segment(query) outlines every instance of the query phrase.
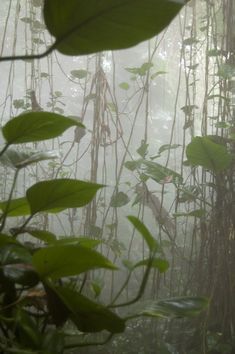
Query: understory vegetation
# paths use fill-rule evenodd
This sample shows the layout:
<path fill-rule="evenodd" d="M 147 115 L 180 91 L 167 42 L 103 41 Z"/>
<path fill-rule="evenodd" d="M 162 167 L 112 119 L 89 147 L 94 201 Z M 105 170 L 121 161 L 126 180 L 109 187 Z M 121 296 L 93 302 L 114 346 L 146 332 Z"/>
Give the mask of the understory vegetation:
<path fill-rule="evenodd" d="M 96 1 L 64 0 L 3 0 L 0 6 L 0 70 L 1 74 L 0 105 L 1 122 L 0 181 L 0 353 L 45 354 L 81 353 L 134 354 L 233 354 L 235 350 L 235 273 L 235 173 L 234 168 L 235 140 L 235 8 L 233 0 L 195 1 L 143 0 L 110 0 Z"/>

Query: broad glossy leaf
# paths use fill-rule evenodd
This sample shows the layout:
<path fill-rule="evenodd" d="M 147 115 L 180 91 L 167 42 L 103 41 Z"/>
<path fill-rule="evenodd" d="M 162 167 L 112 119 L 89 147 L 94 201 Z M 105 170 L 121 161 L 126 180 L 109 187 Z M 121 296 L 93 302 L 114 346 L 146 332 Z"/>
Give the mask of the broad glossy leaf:
<path fill-rule="evenodd" d="M 152 235 L 147 228 L 139 219 L 134 216 L 127 216 L 128 219 L 132 224 L 139 232 L 143 237 L 147 244 L 150 250 L 151 251 L 155 252 L 158 247 L 157 241 L 154 239 Z"/>
<path fill-rule="evenodd" d="M 110 261 L 99 253 L 87 247 L 71 244 L 73 245 L 61 245 L 49 246 L 46 248 L 41 249 L 35 252 L 33 256 L 33 264 L 35 268 L 41 277 L 49 277 L 55 279 L 63 277 L 77 275 L 84 272 L 88 271 L 92 269 L 101 268 L 105 268 L 113 270 L 117 269 Z"/>
<path fill-rule="evenodd" d="M 178 298 L 173 298 L 165 300 L 159 301 L 155 301 L 151 302 L 145 306 L 141 311 L 140 309 L 139 315 L 149 316 L 154 317 L 188 317 L 197 315 L 208 306 L 208 299 L 201 297 L 180 297 Z"/>
<path fill-rule="evenodd" d="M 114 195 L 113 195 L 111 199 L 110 206 L 115 208 L 124 206 L 124 205 L 128 204 L 128 203 L 130 200 L 128 196 L 128 195 L 123 192 L 118 192 Z"/>
<path fill-rule="evenodd" d="M 54 138 L 62 134 L 64 131 L 73 126 L 79 126 L 82 124 L 72 119 L 58 114 L 46 112 L 30 112 L 28 113 L 22 114 L 12 119 L 5 124 L 2 129 L 3 136 L 8 144 L 17 144 L 22 143 L 39 141 Z"/>
<path fill-rule="evenodd" d="M 23 198 L 12 199 L 10 202 L 10 203 L 7 214 L 8 217 L 14 217 L 21 216 L 30 215 L 31 211 L 30 210 L 30 206 L 27 199 L 23 197 Z M 2 201 L 4 202 L 0 202 L 0 209 L 3 211 L 1 212 L 5 212 L 8 202 L 6 201 Z"/>
<path fill-rule="evenodd" d="M 210 138 L 206 137 L 198 137 L 193 138 L 192 142 L 187 146 L 186 151 L 187 158 L 191 165 L 196 166 L 201 166 L 207 169 L 211 170 L 215 172 L 219 172 L 224 170 L 230 167 L 232 162 L 232 155 L 227 151 L 226 147 L 220 144 L 213 142 Z"/>
<path fill-rule="evenodd" d="M 108 309 L 100 304 L 92 301 L 86 297 L 80 294 L 74 290 L 67 287 L 58 287 L 60 286 L 54 288 L 58 295 L 70 311 L 71 313 L 71 318 L 76 325 L 79 330 L 83 332 L 98 332 L 104 330 L 106 330 L 112 333 L 119 333 L 125 331 L 125 321 Z"/>
<path fill-rule="evenodd" d="M 44 9 L 44 14 L 45 22 L 49 31 L 57 39 L 56 47 L 61 53 L 69 55 L 75 55 L 88 54 L 105 50 L 111 50 L 125 48 L 129 47 L 154 36 L 164 29 L 171 21 L 185 3 L 183 0 L 144 0 L 104 0 L 100 1 L 92 0 L 69 0 L 67 3 L 63 0 L 45 0 Z"/>
<path fill-rule="evenodd" d="M 27 198 L 29 202 L 32 214 L 44 211 L 48 211 L 56 208 L 60 209 L 73 208 L 83 207 L 91 201 L 95 195 L 98 189 L 102 188 L 104 186 L 97 184 L 91 183 L 78 180 L 68 179 L 60 179 L 56 180 L 52 180 L 39 182 L 35 184 L 28 189 L 26 193 Z"/>
<path fill-rule="evenodd" d="M 164 259 L 158 258 L 154 258 L 151 262 L 151 267 L 154 268 L 158 269 L 160 273 L 162 273 L 166 272 L 169 267 L 169 262 Z M 150 259 L 145 259 L 141 261 L 140 261 L 133 266 L 136 268 L 140 266 L 148 266 L 150 261 Z"/>
<path fill-rule="evenodd" d="M 0 158 L 0 163 L 4 164 L 3 165 L 18 169 L 23 168 L 31 164 L 46 160 L 54 159 L 59 157 L 58 152 L 54 151 L 44 151 L 46 152 L 38 151 L 18 151 L 14 149 L 10 148 L 8 148 Z"/>

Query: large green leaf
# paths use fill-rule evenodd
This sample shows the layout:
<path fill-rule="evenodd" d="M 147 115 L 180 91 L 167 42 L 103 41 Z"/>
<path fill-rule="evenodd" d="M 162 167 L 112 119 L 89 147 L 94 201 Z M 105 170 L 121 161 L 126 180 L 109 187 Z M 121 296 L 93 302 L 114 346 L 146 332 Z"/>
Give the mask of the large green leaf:
<path fill-rule="evenodd" d="M 100 304 L 94 302 L 72 289 L 64 286 L 64 287 L 59 286 L 54 288 L 54 289 L 58 295 L 70 311 L 71 313 L 71 318 L 76 325 L 79 330 L 83 332 L 98 332 L 104 330 L 106 330 L 112 333 L 119 333 L 125 331 L 125 321 L 108 309 Z"/>
<path fill-rule="evenodd" d="M 78 180 L 68 179 L 60 179 L 56 180 L 52 180 L 39 182 L 35 184 L 28 189 L 26 193 L 27 198 L 29 202 L 32 214 L 35 214 L 39 212 L 52 210 L 57 208 L 59 209 L 74 208 L 83 207 L 91 201 L 95 195 L 98 189 L 102 188 L 102 185 L 86 182 Z"/>
<path fill-rule="evenodd" d="M 186 2 L 182 0 L 101 0 L 70 0 L 66 2 L 63 0 L 45 0 L 44 9 L 44 16 L 47 27 L 51 34 L 56 38 L 56 42 L 55 46 L 61 53 L 69 55 L 76 55 L 87 54 L 105 50 L 111 50 L 125 48 L 129 47 L 154 36 L 166 27 Z"/>
<path fill-rule="evenodd" d="M 13 217 L 29 215 L 30 213 L 30 206 L 27 199 L 23 197 L 23 198 L 12 199 L 10 202 L 7 213 L 8 218 L 9 217 Z M 1 212 L 5 212 L 8 202 L 6 201 L 2 201 L 4 202 L 0 202 L 0 209 L 3 211 Z"/>
<path fill-rule="evenodd" d="M 83 272 L 98 268 L 105 268 L 113 270 L 117 268 L 106 258 L 99 253 L 89 248 L 78 245 L 71 244 L 69 245 L 63 245 L 49 246 L 46 248 L 41 249 L 35 252 L 33 256 L 33 264 L 36 270 L 37 270 L 41 277 L 49 277 L 55 279 L 63 277 L 77 275 Z"/>
<path fill-rule="evenodd" d="M 190 164 L 194 166 L 201 166 L 207 169 L 211 170 L 215 172 L 219 172 L 224 170 L 231 166 L 232 160 L 232 155 L 227 151 L 226 147 L 220 144 L 214 143 L 210 138 L 206 137 L 198 137 L 193 138 L 192 142 L 187 146 L 186 151 L 187 158 Z"/>
<path fill-rule="evenodd" d="M 127 216 L 128 219 L 132 224 L 139 232 L 142 235 L 148 246 L 150 251 L 154 252 L 156 251 L 158 247 L 158 243 L 157 242 L 151 234 L 147 228 L 137 217 L 133 216 Z"/>
<path fill-rule="evenodd" d="M 148 305 L 143 305 L 143 307 L 138 314 L 141 315 L 155 317 L 182 317 L 195 316 L 197 315 L 208 306 L 208 299 L 201 297 L 181 297 L 177 298 L 173 298 L 165 300 L 159 301 L 153 301 L 147 304 Z"/>
<path fill-rule="evenodd" d="M 54 159 L 59 157 L 58 152 L 54 151 L 22 151 L 18 151 L 14 149 L 10 148 L 9 147 L 0 158 L 0 163 L 1 163 L 6 166 L 18 169 L 23 168 L 31 164 L 46 160 Z"/>
<path fill-rule="evenodd" d="M 81 123 L 72 119 L 58 114 L 46 112 L 30 112 L 28 113 L 22 114 L 12 119 L 5 124 L 2 129 L 3 136 L 8 144 L 15 144 L 38 141 L 54 138 L 60 135 L 67 129 L 73 126 L 80 126 L 84 127 Z"/>

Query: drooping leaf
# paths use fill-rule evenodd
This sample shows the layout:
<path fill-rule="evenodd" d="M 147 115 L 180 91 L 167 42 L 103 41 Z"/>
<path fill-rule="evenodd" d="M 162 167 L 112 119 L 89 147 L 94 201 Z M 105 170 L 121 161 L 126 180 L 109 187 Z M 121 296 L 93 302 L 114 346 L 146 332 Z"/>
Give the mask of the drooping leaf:
<path fill-rule="evenodd" d="M 158 153 L 160 154 L 165 151 L 178 148 L 178 147 L 182 145 L 179 144 L 165 144 L 163 145 L 159 148 Z"/>
<path fill-rule="evenodd" d="M 146 143 L 144 139 L 143 141 L 142 139 L 140 147 L 136 150 L 139 155 L 143 158 L 145 158 L 145 156 L 146 156 L 148 152 L 148 148 L 149 144 Z"/>
<path fill-rule="evenodd" d="M 139 232 L 142 235 L 148 246 L 150 251 L 154 252 L 157 250 L 158 246 L 157 242 L 147 228 L 139 219 L 134 216 L 127 216 L 128 219 L 132 224 Z"/>
<path fill-rule="evenodd" d="M 179 217 L 184 216 L 188 217 L 189 216 L 200 218 L 204 216 L 205 216 L 206 212 L 204 209 L 198 209 L 188 212 L 178 212 L 173 214 L 174 217 Z"/>
<path fill-rule="evenodd" d="M 125 70 L 133 74 L 141 76 L 145 76 L 150 69 L 154 65 L 150 62 L 145 62 L 147 63 L 143 63 L 140 67 L 135 67 L 125 68 Z"/>
<path fill-rule="evenodd" d="M 82 246 L 78 245 L 70 244 L 68 245 L 52 245 L 45 248 L 39 250 L 34 253 L 33 258 L 33 264 L 35 268 L 41 277 L 49 277 L 55 279 L 63 277 L 77 275 L 83 272 L 98 268 L 105 268 L 113 270 L 117 268 L 106 258 L 99 253 L 87 247 Z"/>
<path fill-rule="evenodd" d="M 232 155 L 227 151 L 226 147 L 220 144 L 214 143 L 210 138 L 206 137 L 195 137 L 190 144 L 187 145 L 186 152 L 187 158 L 191 165 L 196 166 L 201 166 L 205 168 L 215 172 L 219 172 L 225 170 L 231 165 L 232 161 Z"/>
<path fill-rule="evenodd" d="M 101 1 L 91 0 L 84 1 L 80 0 L 71 0 L 67 2 L 60 0 L 51 1 L 45 0 L 44 7 L 44 16 L 47 27 L 50 32 L 56 39 L 56 47 L 61 53 L 69 55 L 77 55 L 88 54 L 105 50 L 111 50 L 125 48 L 129 47 L 154 36 L 165 28 L 175 16 L 184 4 L 183 0 L 144 0 L 105 0 Z"/>
<path fill-rule="evenodd" d="M 30 233 L 29 234 L 37 239 L 48 243 L 52 243 L 56 241 L 56 236 L 52 233 L 48 231 L 44 230 L 42 230 L 31 228 L 26 228 L 25 227 L 24 232 Z"/>
<path fill-rule="evenodd" d="M 59 179 L 57 180 L 51 180 L 39 182 L 35 184 L 28 189 L 26 193 L 27 198 L 29 202 L 32 214 L 57 208 L 65 209 L 68 208 L 76 208 L 84 206 L 90 202 L 96 194 L 97 190 L 104 186 L 98 184 L 86 182 L 78 180 L 68 179 Z"/>
<path fill-rule="evenodd" d="M 46 152 L 38 151 L 32 151 L 28 150 L 24 151 L 23 150 L 19 151 L 16 150 L 11 148 L 9 148 L 1 155 L 0 159 L 0 163 L 6 166 L 7 166 L 18 169 L 23 168 L 31 164 L 46 160 L 54 159 L 59 157 L 58 152 L 56 151 L 44 151 Z"/>
<path fill-rule="evenodd" d="M 54 288 L 58 295 L 70 311 L 71 313 L 70 317 L 76 325 L 79 330 L 83 332 L 98 332 L 104 330 L 106 330 L 112 333 L 119 333 L 125 331 L 125 321 L 118 316 L 107 308 L 98 303 L 92 301 L 86 297 L 72 289 L 64 286 L 58 286 Z"/>
<path fill-rule="evenodd" d="M 189 317 L 198 315 L 202 311 L 208 306 L 208 299 L 201 297 L 180 297 L 178 298 L 173 298 L 165 300 L 159 301 L 154 301 L 148 304 L 139 311 L 139 315 L 154 317 Z"/>
<path fill-rule="evenodd" d="M 44 112 L 29 112 L 18 116 L 12 119 L 5 124 L 2 129 L 3 135 L 5 139 L 8 144 L 15 144 L 31 142 L 39 141 L 54 138 L 62 134 L 64 131 L 73 126 L 81 126 L 81 123 L 70 118 L 65 117 L 54 113 Z"/>
<path fill-rule="evenodd" d="M 166 272 L 169 267 L 169 263 L 165 259 L 157 258 L 153 258 L 155 259 L 151 260 L 151 267 L 154 268 L 158 269 L 159 272 L 162 273 Z M 145 259 L 141 261 L 140 261 L 133 266 L 136 268 L 142 266 L 148 266 L 149 264 L 150 259 Z"/>
<path fill-rule="evenodd" d="M 151 79 L 153 80 L 157 77 L 161 75 L 167 74 L 167 72 L 165 71 L 157 71 L 157 72 L 151 75 Z"/>
<path fill-rule="evenodd" d="M 117 193 L 113 195 L 111 199 L 110 206 L 115 208 L 124 206 L 124 205 L 128 204 L 128 203 L 130 200 L 128 196 L 123 192 L 117 192 Z"/>
<path fill-rule="evenodd" d="M 151 161 L 143 160 L 142 162 L 145 167 L 144 173 L 154 180 L 159 183 L 168 183 L 173 182 L 178 183 L 182 183 L 182 176 L 176 172 L 155 162 Z"/>

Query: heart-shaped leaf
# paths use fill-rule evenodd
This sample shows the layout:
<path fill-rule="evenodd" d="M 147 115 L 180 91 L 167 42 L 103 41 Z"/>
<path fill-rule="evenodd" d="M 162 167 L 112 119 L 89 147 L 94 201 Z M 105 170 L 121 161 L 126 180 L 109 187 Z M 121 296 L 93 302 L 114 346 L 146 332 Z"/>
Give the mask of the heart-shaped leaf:
<path fill-rule="evenodd" d="M 84 127 L 81 123 L 72 119 L 58 114 L 46 112 L 31 112 L 22 114 L 12 119 L 5 124 L 2 129 L 3 136 L 8 144 L 15 144 L 31 142 L 39 141 L 54 138 L 62 134 L 64 131 L 73 126 L 77 126 Z"/>
<path fill-rule="evenodd" d="M 86 182 L 78 180 L 68 179 L 60 179 L 56 180 L 51 180 L 39 182 L 35 184 L 28 189 L 26 193 L 27 198 L 29 202 L 32 214 L 35 214 L 39 212 L 48 211 L 57 208 L 61 210 L 68 208 L 75 208 L 82 207 L 89 203 L 93 198 L 96 194 L 97 190 L 103 187 L 102 185 Z"/>
<path fill-rule="evenodd" d="M 210 138 L 206 137 L 198 137 L 193 138 L 192 142 L 187 146 L 186 151 L 187 158 L 190 164 L 194 166 L 201 166 L 207 169 L 211 170 L 215 172 L 219 172 L 224 170 L 231 166 L 232 160 L 232 155 L 227 151 L 226 146 L 213 142 Z"/>
<path fill-rule="evenodd" d="M 71 244 L 69 245 L 62 245 L 48 246 L 47 248 L 43 248 L 35 252 L 33 256 L 33 264 L 35 268 L 42 278 L 47 277 L 57 279 L 63 277 L 77 275 L 83 272 L 98 268 L 105 268 L 115 270 L 116 268 L 110 261 L 99 253 L 89 248 L 78 245 Z"/>

